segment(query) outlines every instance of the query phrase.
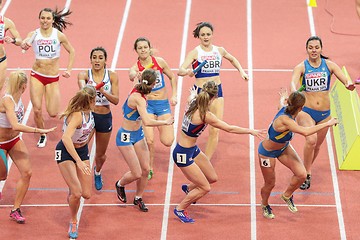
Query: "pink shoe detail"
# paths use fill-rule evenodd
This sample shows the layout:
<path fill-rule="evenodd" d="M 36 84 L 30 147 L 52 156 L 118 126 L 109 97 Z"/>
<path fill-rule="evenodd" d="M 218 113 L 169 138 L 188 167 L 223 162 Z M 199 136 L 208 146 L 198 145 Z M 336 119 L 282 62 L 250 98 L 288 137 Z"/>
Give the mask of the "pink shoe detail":
<path fill-rule="evenodd" d="M 23 217 L 21 212 L 20 209 L 20 208 L 15 209 L 17 210 L 11 210 L 10 214 L 10 218 L 18 223 L 23 224 L 21 223 L 25 223 L 25 217 Z"/>

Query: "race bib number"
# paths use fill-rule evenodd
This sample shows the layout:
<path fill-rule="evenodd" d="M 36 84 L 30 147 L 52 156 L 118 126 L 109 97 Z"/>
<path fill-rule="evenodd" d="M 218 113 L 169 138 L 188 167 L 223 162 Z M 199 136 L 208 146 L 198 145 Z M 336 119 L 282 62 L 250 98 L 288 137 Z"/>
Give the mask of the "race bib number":
<path fill-rule="evenodd" d="M 261 159 L 261 166 L 263 167 L 270 168 L 271 167 L 270 160 L 271 159 Z"/>
<path fill-rule="evenodd" d="M 121 142 L 129 143 L 130 141 L 130 133 L 126 133 L 124 132 L 122 133 L 121 134 Z"/>
<path fill-rule="evenodd" d="M 186 164 L 186 154 L 182 153 L 177 153 L 176 158 L 176 162 L 180 164 Z"/>
<path fill-rule="evenodd" d="M 55 161 L 60 161 L 61 159 L 61 155 L 62 151 L 60 150 L 55 150 Z"/>

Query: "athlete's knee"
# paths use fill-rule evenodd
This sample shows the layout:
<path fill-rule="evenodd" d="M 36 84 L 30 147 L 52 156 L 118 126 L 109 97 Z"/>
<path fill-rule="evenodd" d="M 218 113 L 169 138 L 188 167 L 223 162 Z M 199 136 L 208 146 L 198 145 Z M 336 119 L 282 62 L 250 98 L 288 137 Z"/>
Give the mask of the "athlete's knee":
<path fill-rule="evenodd" d="M 84 192 L 82 192 L 82 197 L 85 199 L 90 199 L 91 195 L 92 194 L 88 191 Z"/>
<path fill-rule="evenodd" d="M 209 177 L 207 178 L 209 179 L 207 179 L 210 184 L 212 184 L 218 181 L 218 177 L 217 174 L 215 174 Z"/>
<path fill-rule="evenodd" d="M 299 182 L 304 182 L 307 176 L 307 173 L 305 169 L 303 169 L 305 170 L 301 172 L 296 175 L 296 177 L 297 177 Z"/>
<path fill-rule="evenodd" d="M 174 140 L 174 137 L 170 138 L 171 137 L 166 137 L 168 138 L 161 139 L 162 144 L 167 147 L 171 147 L 172 144 Z"/>
<path fill-rule="evenodd" d="M 21 172 L 21 178 L 22 178 L 29 181 L 31 179 L 32 175 L 32 170 L 30 169 L 26 170 Z"/>
<path fill-rule="evenodd" d="M 270 178 L 272 179 L 268 179 L 264 182 L 264 186 L 263 188 L 271 190 L 275 187 L 275 178 Z"/>
<path fill-rule="evenodd" d="M 203 186 L 202 185 L 201 190 L 202 190 L 204 195 L 208 193 L 209 191 L 210 193 L 211 188 L 210 184 L 207 184 Z"/>
<path fill-rule="evenodd" d="M 135 181 L 141 178 L 141 176 L 145 175 L 145 173 L 146 171 L 140 169 L 138 170 L 131 171 L 132 176 L 135 180 Z"/>
<path fill-rule="evenodd" d="M 36 118 L 43 116 L 42 115 L 42 109 L 40 108 L 33 108 L 34 116 Z"/>
<path fill-rule="evenodd" d="M 311 135 L 313 136 L 307 136 L 306 139 L 306 145 L 309 147 L 314 148 L 316 147 L 317 139 L 316 135 Z"/>
<path fill-rule="evenodd" d="M 82 196 L 82 192 L 81 189 L 77 189 L 71 192 L 71 197 L 75 199 L 76 200 L 80 200 L 81 196 Z"/>
<path fill-rule="evenodd" d="M 98 163 L 100 162 L 103 163 L 106 161 L 107 157 L 105 154 L 96 154 L 95 158 L 95 162 Z"/>
<path fill-rule="evenodd" d="M 145 166 L 147 167 L 142 168 L 142 172 L 141 176 L 146 176 L 147 177 L 150 171 L 150 166 Z"/>
<path fill-rule="evenodd" d="M 58 116 L 59 112 L 58 110 L 47 110 L 48 114 L 51 118 L 54 118 Z"/>
<path fill-rule="evenodd" d="M 146 142 L 148 146 L 153 146 L 154 144 L 154 138 L 152 137 L 146 137 Z"/>

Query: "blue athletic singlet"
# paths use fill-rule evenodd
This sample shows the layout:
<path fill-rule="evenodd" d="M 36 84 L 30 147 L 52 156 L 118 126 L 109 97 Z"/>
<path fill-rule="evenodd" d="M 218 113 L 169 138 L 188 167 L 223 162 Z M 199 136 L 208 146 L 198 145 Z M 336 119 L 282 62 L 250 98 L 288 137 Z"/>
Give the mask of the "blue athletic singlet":
<path fill-rule="evenodd" d="M 137 109 L 133 109 L 128 106 L 128 99 L 131 94 L 135 92 L 137 92 L 138 91 L 134 88 L 130 93 L 128 97 L 122 107 L 123 113 L 123 117 L 128 120 L 132 121 L 136 121 L 140 120 L 140 115 Z M 146 99 L 145 95 L 141 94 L 144 99 L 146 100 Z"/>
<path fill-rule="evenodd" d="M 287 107 L 283 107 L 276 115 L 273 120 L 268 130 L 268 138 L 273 141 L 279 143 L 285 143 L 289 141 L 293 138 L 294 133 L 288 130 L 284 132 L 278 132 L 274 130 L 273 126 L 273 122 L 279 117 L 283 115 L 285 115 L 294 120 L 290 114 L 285 113 L 285 108 Z"/>
<path fill-rule="evenodd" d="M 304 76 L 303 74 L 301 84 L 306 86 L 304 91 L 309 92 L 313 92 L 328 91 L 330 87 L 330 84 L 331 74 L 329 69 L 324 58 L 321 58 L 321 62 L 320 66 L 316 68 L 312 67 L 307 58 L 304 62 L 305 68 Z"/>

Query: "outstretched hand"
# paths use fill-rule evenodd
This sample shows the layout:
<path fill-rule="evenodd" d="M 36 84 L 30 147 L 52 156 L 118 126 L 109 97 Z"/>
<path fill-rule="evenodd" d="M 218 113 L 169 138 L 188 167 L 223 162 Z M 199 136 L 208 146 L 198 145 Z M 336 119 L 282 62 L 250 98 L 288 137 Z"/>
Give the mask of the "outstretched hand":
<path fill-rule="evenodd" d="M 54 128 L 46 129 L 42 129 L 38 128 L 37 130 L 38 130 L 40 134 L 46 134 L 50 132 L 52 132 L 58 127 L 52 127 Z"/>
<path fill-rule="evenodd" d="M 328 121 L 329 127 L 335 125 L 335 126 L 339 123 L 337 118 L 332 118 Z"/>
<path fill-rule="evenodd" d="M 281 88 L 279 92 L 280 98 L 280 105 L 282 106 L 286 106 L 287 104 L 288 99 L 289 95 L 287 89 L 288 88 Z"/>
<path fill-rule="evenodd" d="M 265 137 L 267 133 L 267 130 L 265 129 L 260 129 L 262 130 L 253 129 L 255 130 L 251 130 L 250 134 L 254 136 L 260 138 L 258 139 L 263 140 Z"/>
<path fill-rule="evenodd" d="M 244 72 L 243 73 L 242 71 L 241 76 L 245 81 L 248 81 L 249 79 L 248 75 Z"/>
<path fill-rule="evenodd" d="M 82 171 L 82 173 L 87 175 L 91 175 L 91 170 L 89 166 L 90 165 L 88 165 L 84 162 L 80 161 L 82 162 L 77 162 L 76 164 L 78 168 Z"/>
<path fill-rule="evenodd" d="M 352 91 L 355 89 L 355 84 L 353 83 L 347 83 L 345 87 L 349 90 Z"/>
<path fill-rule="evenodd" d="M 168 125 L 172 125 L 174 122 L 174 118 L 172 115 L 171 117 L 165 120 L 167 126 Z"/>

